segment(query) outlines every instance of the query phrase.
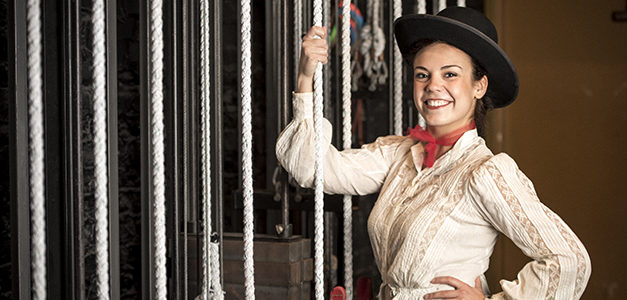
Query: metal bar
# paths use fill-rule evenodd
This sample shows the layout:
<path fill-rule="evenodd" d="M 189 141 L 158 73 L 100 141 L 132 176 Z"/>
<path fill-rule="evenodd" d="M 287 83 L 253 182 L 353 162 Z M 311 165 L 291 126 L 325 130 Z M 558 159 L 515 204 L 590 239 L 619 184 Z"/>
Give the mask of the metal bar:
<path fill-rule="evenodd" d="M 282 85 L 282 62 L 281 55 L 285 52 L 282 48 L 281 31 L 281 0 L 273 0 L 265 2 L 265 64 L 266 76 L 269 80 L 265 80 L 266 96 L 266 104 L 265 121 L 266 125 L 265 146 L 267 155 L 266 160 L 266 189 L 274 189 L 273 182 L 273 172 L 277 166 L 276 158 L 270 154 L 274 153 L 274 145 L 282 124 L 281 103 L 283 102 L 281 89 Z M 267 224 L 268 232 L 270 231 L 273 224 Z"/>
<path fill-rule="evenodd" d="M 107 57 L 106 61 L 107 65 L 107 99 L 107 155 L 109 212 L 109 265 L 110 295 L 111 299 L 120 299 L 120 260 L 119 247 L 120 243 L 119 224 L 119 208 L 118 159 L 118 116 L 117 102 L 118 96 L 117 83 L 118 85 L 117 70 L 117 0 L 110 0 L 106 2 L 106 53 Z"/>
<path fill-rule="evenodd" d="M 200 169 L 200 145 L 199 141 L 200 125 L 200 49 L 197 43 L 200 39 L 200 5 L 199 1 L 191 1 L 189 14 L 187 18 L 189 22 L 189 56 L 190 65 L 188 74 L 189 92 L 186 111 L 187 115 L 187 130 L 185 147 L 187 147 L 186 153 L 187 157 L 186 187 L 188 193 L 186 202 L 189 206 L 187 210 L 188 216 L 188 235 L 194 237 L 196 251 L 195 256 L 201 258 L 201 240 L 199 237 L 201 223 L 199 214 L 200 206 Z M 194 267 L 196 282 L 195 289 L 190 289 L 188 292 L 191 296 L 200 294 L 201 288 L 200 282 L 202 271 L 197 262 Z"/>
<path fill-rule="evenodd" d="M 281 15 L 281 39 L 282 43 L 281 70 L 281 102 L 279 106 L 279 111 L 281 123 L 277 131 L 277 138 L 280 133 L 287 125 L 290 120 L 290 106 L 291 98 L 289 92 L 289 86 L 291 77 L 289 75 L 289 55 L 288 51 L 290 43 L 289 42 L 289 32 L 290 24 L 288 24 L 289 8 L 288 2 L 292 2 L 290 1 L 282 0 L 280 7 L 282 8 Z M 280 237 L 287 238 L 292 235 L 292 224 L 290 224 L 290 213 L 288 179 L 287 174 L 283 174 L 281 188 L 281 222 L 284 227 Z M 270 145 L 274 146 L 275 142 L 273 140 Z"/>
<path fill-rule="evenodd" d="M 64 106 L 63 111 L 64 132 L 63 139 L 65 149 L 63 158 L 64 188 L 64 197 L 65 225 L 67 237 L 64 245 L 68 258 L 65 265 L 66 295 L 68 299 L 85 299 L 85 280 L 83 238 L 83 185 L 81 127 L 80 66 L 80 13 L 79 0 L 63 1 L 63 62 L 63 102 Z"/>
<path fill-rule="evenodd" d="M 172 231 L 168 232 L 171 243 L 169 254 L 172 268 L 171 272 L 174 282 L 170 294 L 177 299 L 186 299 L 187 292 L 186 287 L 186 236 L 181 236 L 180 231 L 185 222 L 181 217 L 183 213 L 182 209 L 185 205 L 185 200 L 183 196 L 183 191 L 185 183 L 182 175 L 184 171 L 182 167 L 184 160 L 182 154 L 184 147 L 184 117 L 182 113 L 184 105 L 185 82 L 184 78 L 186 74 L 184 73 L 185 57 L 184 53 L 185 43 L 183 32 L 185 28 L 186 19 L 184 15 L 184 1 L 171 2 L 172 7 L 166 10 L 171 11 L 171 28 L 172 34 L 166 34 L 167 37 L 171 36 L 172 53 L 165 56 L 171 58 L 171 64 L 172 72 L 165 72 L 172 75 L 172 100 L 170 104 L 173 110 L 170 118 L 174 133 L 170 139 L 172 158 L 171 178 L 169 178 L 172 183 L 171 201 L 169 201 L 168 214 L 171 218 L 167 223 Z"/>
<path fill-rule="evenodd" d="M 164 98 L 164 118 L 166 166 L 165 171 L 166 181 L 165 190 L 167 199 L 166 204 L 166 253 L 168 273 L 168 279 L 175 278 L 173 284 L 168 284 L 167 291 L 167 297 L 171 299 L 179 299 L 180 287 L 176 279 L 180 268 L 178 257 L 179 253 L 179 237 L 178 208 L 181 197 L 179 192 L 181 187 L 179 168 L 179 155 L 178 146 L 180 142 L 180 123 L 178 119 L 178 112 L 179 96 L 183 89 L 179 85 L 180 80 L 179 59 L 179 20 L 178 15 L 179 9 L 178 4 L 173 1 L 164 1 L 164 8 L 163 22 L 164 30 L 164 85 L 165 89 Z"/>
<path fill-rule="evenodd" d="M 387 11 L 387 19 L 383 19 L 387 21 L 387 39 L 386 43 L 387 57 L 387 64 L 389 68 L 388 77 L 388 115 L 389 133 L 394 135 L 394 86 L 393 82 L 394 78 L 394 48 L 393 39 L 394 41 L 393 22 L 394 18 L 393 11 L 393 1 L 386 1 Z"/>
<path fill-rule="evenodd" d="M 194 41 L 200 41 L 200 27 L 196 24 L 200 24 L 200 6 L 198 1 L 193 1 L 191 12 L 189 16 L 190 24 L 194 24 L 190 28 L 190 42 L 193 46 L 190 53 L 190 62 L 192 62 L 190 77 L 190 96 L 188 125 L 189 127 L 189 173 L 187 174 L 189 179 L 190 206 L 189 210 L 191 223 L 191 233 L 196 233 L 200 232 L 200 217 L 199 213 L 200 209 L 199 198 L 200 188 L 199 181 L 195 179 L 200 178 L 200 139 L 199 135 L 200 129 L 200 78 L 199 74 L 200 62 L 200 48 L 194 45 Z"/>
<path fill-rule="evenodd" d="M 64 34 L 57 24 L 61 24 L 61 17 L 56 3 L 43 1 L 42 6 L 43 63 L 44 111 L 45 186 L 46 232 L 46 284 L 47 292 L 46 297 L 52 299 L 65 299 L 66 282 L 64 278 L 66 271 L 64 267 L 68 258 L 64 248 L 66 236 L 65 232 L 62 187 L 64 183 L 58 173 L 64 166 L 61 158 L 63 154 L 61 133 L 62 129 L 61 108 L 63 104 L 61 84 L 62 70 L 63 63 L 60 42 L 56 37 Z"/>
<path fill-rule="evenodd" d="M 218 234 L 220 265 L 220 276 L 221 286 L 224 286 L 223 253 L 223 233 L 224 229 L 223 210 L 224 206 L 223 189 L 223 181 L 222 177 L 223 171 L 223 150 L 222 146 L 223 140 L 222 107 L 222 26 L 222 1 L 213 1 L 213 6 L 212 10 L 213 16 L 213 22 L 211 26 L 213 41 L 211 47 L 213 55 L 212 64 L 212 76 L 213 80 L 211 85 L 212 105 L 212 114 L 211 118 L 212 122 L 212 155 L 213 159 L 212 163 L 212 182 L 213 184 L 212 189 L 213 193 L 212 198 L 215 202 L 215 213 L 212 219 L 215 220 L 215 230 Z"/>
<path fill-rule="evenodd" d="M 8 30 L 9 90 L 10 99 L 9 103 L 10 133 L 9 147 L 10 157 L 11 235 L 11 261 L 12 295 L 13 299 L 30 299 L 31 295 L 30 224 L 29 171 L 26 167 L 29 163 L 28 149 L 28 122 L 27 51 L 27 42 L 26 1 L 8 1 Z"/>
<path fill-rule="evenodd" d="M 152 149 L 150 138 L 151 113 L 150 106 L 150 57 L 149 42 L 150 34 L 149 30 L 150 14 L 150 9 L 149 0 L 141 0 L 140 3 L 140 75 L 140 121 L 141 155 L 141 229 L 142 289 L 142 299 L 147 300 L 154 299 L 154 288 L 155 284 L 154 271 L 154 248 L 152 247 L 154 239 L 152 205 L 153 196 L 152 171 L 150 160 Z"/>
<path fill-rule="evenodd" d="M 182 204 L 180 208 L 182 218 L 180 226 L 182 231 L 181 234 L 183 237 L 181 261 L 182 274 L 178 274 L 181 281 L 181 299 L 189 299 L 188 277 L 189 268 L 188 253 L 188 235 L 189 209 L 188 176 L 188 155 L 187 151 L 188 147 L 188 124 L 187 120 L 188 112 L 189 93 L 182 93 L 181 109 L 180 114 L 182 118 L 182 143 L 181 147 L 182 165 Z M 190 66 L 194 65 L 190 61 L 189 51 L 194 48 L 190 44 L 190 37 L 189 32 L 191 23 L 183 21 L 181 34 L 182 38 L 182 70 L 183 74 L 181 83 L 184 89 L 190 90 Z M 190 14 L 191 0 L 183 1 L 182 14 L 183 20 L 188 20 Z"/>

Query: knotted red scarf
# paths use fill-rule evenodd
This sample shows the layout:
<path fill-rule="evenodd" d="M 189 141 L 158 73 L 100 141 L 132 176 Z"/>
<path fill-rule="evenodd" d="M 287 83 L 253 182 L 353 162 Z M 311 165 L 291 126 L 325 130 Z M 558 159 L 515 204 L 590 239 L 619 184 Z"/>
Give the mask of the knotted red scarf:
<path fill-rule="evenodd" d="M 469 124 L 458 129 L 452 132 L 447 134 L 440 138 L 436 140 L 429 132 L 423 129 L 417 125 L 412 129 L 410 130 L 409 135 L 412 139 L 427 143 L 424 145 L 425 153 L 425 159 L 423 164 L 427 167 L 431 167 L 434 165 L 437 147 L 437 145 L 444 146 L 450 146 L 454 145 L 457 141 L 465 132 L 476 128 L 474 120 L 469 123 Z"/>

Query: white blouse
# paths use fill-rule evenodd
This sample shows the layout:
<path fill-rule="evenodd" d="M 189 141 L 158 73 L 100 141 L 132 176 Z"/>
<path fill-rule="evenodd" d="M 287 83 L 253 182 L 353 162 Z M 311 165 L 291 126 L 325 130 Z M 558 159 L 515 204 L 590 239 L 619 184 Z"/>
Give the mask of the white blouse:
<path fill-rule="evenodd" d="M 424 294 L 453 287 L 429 283 L 436 276 L 453 276 L 472 286 L 479 275 L 485 285 L 484 275 L 499 231 L 505 234 L 532 260 L 523 267 L 514 281 L 500 280 L 502 292 L 492 295 L 489 299 L 579 299 L 583 292 L 591 272 L 590 259 L 582 243 L 562 219 L 539 201 L 531 182 L 518 168 L 515 162 L 506 154 L 493 155 L 475 130 L 467 131 L 449 151 L 436 160 L 433 167 L 421 169 L 424 155 L 422 144 L 407 137 L 395 136 L 380 137 L 374 143 L 365 145 L 360 149 L 339 151 L 330 144 L 332 131 L 330 123 L 324 119 L 324 189 L 326 193 L 362 195 L 380 192 L 368 220 L 368 230 L 376 262 L 381 274 L 383 283 L 379 295 L 380 299 L 421 299 Z M 295 93 L 293 98 L 294 118 L 281 134 L 276 145 L 276 154 L 283 167 L 304 187 L 312 187 L 314 175 L 314 133 L 312 115 L 312 93 Z"/>

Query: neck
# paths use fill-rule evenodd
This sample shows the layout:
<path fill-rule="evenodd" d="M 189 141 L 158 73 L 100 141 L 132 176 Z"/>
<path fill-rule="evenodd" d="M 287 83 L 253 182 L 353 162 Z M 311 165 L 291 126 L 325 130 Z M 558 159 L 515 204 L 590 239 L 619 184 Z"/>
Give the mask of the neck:
<path fill-rule="evenodd" d="M 426 129 L 436 140 L 448 135 L 462 128 L 463 127 L 469 126 L 470 122 L 472 122 L 472 120 L 468 120 L 468 121 L 461 125 L 457 124 L 445 126 L 429 126 L 427 123 L 427 127 Z"/>

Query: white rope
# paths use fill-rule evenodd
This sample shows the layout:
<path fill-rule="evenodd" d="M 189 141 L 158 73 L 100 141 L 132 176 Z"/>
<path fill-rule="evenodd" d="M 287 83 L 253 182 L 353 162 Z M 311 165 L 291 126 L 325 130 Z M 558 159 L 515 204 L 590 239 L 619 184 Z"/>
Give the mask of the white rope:
<path fill-rule="evenodd" d="M 388 76 L 388 69 L 383 56 L 383 53 L 385 49 L 385 42 L 386 38 L 380 23 L 380 18 L 379 14 L 382 13 L 380 0 L 368 0 L 368 8 L 369 24 L 365 25 L 361 31 L 362 41 L 360 51 L 364 57 L 364 72 L 370 80 L 369 90 L 372 91 L 376 90 L 377 86 L 385 84 Z"/>
<path fill-rule="evenodd" d="M 466 6 L 466 1 L 464 0 L 458 0 L 457 2 L 457 6 L 464 7 Z"/>
<path fill-rule="evenodd" d="M 394 47 L 394 74 L 393 83 L 394 91 L 393 95 L 394 97 L 393 101 L 394 105 L 393 109 L 394 113 L 394 134 L 399 136 L 403 134 L 402 129 L 403 114 L 402 107 L 402 99 L 403 95 L 402 86 L 402 57 L 398 46 L 395 38 L 392 38 Z M 393 9 L 394 20 L 402 16 L 402 0 L 394 0 L 394 11 Z"/>
<path fill-rule="evenodd" d="M 251 94 L 251 9 L 250 0 L 241 0 L 241 98 L 242 130 L 242 166 L 243 188 L 244 220 L 243 240 L 244 246 L 244 259 L 245 295 L 246 299 L 255 299 L 253 249 L 253 194 L 252 171 L 252 155 Z"/>
<path fill-rule="evenodd" d="M 31 260 L 32 294 L 33 299 L 46 299 L 46 250 L 45 205 L 44 187 L 45 183 L 44 162 L 43 96 L 42 85 L 42 56 L 41 13 L 40 8 L 41 4 L 39 0 L 29 0 L 27 4 L 28 72 L 28 106 L 29 114 L 30 182 L 31 236 Z"/>
<path fill-rule="evenodd" d="M 435 14 L 443 10 L 447 7 L 446 0 L 439 0 L 437 10 L 434 14 Z"/>
<path fill-rule="evenodd" d="M 219 244 L 216 242 L 212 242 L 210 245 L 210 249 L 211 275 L 211 283 L 213 295 L 213 300 L 224 300 L 224 291 L 222 290 L 220 274 L 219 248 Z"/>
<path fill-rule="evenodd" d="M 293 38 L 294 42 L 294 81 L 297 85 L 297 79 L 300 60 L 300 55 L 302 40 L 301 33 L 302 35 L 302 0 L 294 0 L 294 13 L 293 11 L 294 19 L 294 34 Z"/>
<path fill-rule="evenodd" d="M 314 227 L 314 271 L 315 297 L 320 300 L 324 299 L 324 285 L 323 262 L 324 242 L 323 238 L 324 234 L 324 219 L 323 221 L 324 209 L 323 175 L 322 140 L 323 104 L 323 89 L 322 64 L 318 63 L 314 76 L 314 130 L 316 134 L 315 139 L 315 182 Z M 313 0 L 313 26 L 322 26 L 322 21 L 323 9 L 321 0 Z"/>
<path fill-rule="evenodd" d="M 161 0 L 151 0 L 150 18 L 151 58 L 151 109 L 152 117 L 151 124 L 152 162 L 153 192 L 154 237 L 155 283 L 155 299 L 163 300 L 166 299 L 167 290 L 166 263 L 166 238 L 165 215 L 165 193 L 164 146 L 163 87 L 163 50 L 164 46 L 163 37 L 163 23 L 162 16 L 163 6 Z"/>
<path fill-rule="evenodd" d="M 418 0 L 417 3 L 417 13 L 420 14 L 426 14 L 426 0 Z M 418 125 L 423 128 L 426 128 L 426 123 L 423 117 L 418 113 L 417 115 L 418 119 Z"/>
<path fill-rule="evenodd" d="M 418 0 L 417 3 L 417 13 L 420 14 L 426 14 L 426 0 Z"/>
<path fill-rule="evenodd" d="M 202 282 L 202 300 L 208 300 L 210 295 L 209 291 L 211 287 L 210 244 L 210 240 L 212 231 L 211 224 L 211 188 L 210 161 L 211 157 L 210 152 L 210 79 L 210 61 L 209 56 L 210 50 L 209 45 L 210 41 L 209 24 L 209 4 L 207 0 L 200 1 L 201 15 L 201 100 L 201 126 L 202 130 L 201 143 L 202 177 L 202 200 L 203 226 L 202 255 L 202 271 L 203 275 Z"/>
<path fill-rule="evenodd" d="M 106 63 L 105 5 L 104 0 L 94 0 L 92 8 L 92 35 L 93 61 L 92 70 L 93 82 L 94 136 L 94 165 L 95 187 L 95 218 L 96 222 L 95 235 L 97 287 L 97 294 L 100 299 L 109 299 L 109 277 L 108 218 L 108 197 L 107 192 L 108 188 L 107 161 L 107 114 L 106 91 L 106 78 L 107 74 Z"/>
<path fill-rule="evenodd" d="M 342 5 L 341 41 L 342 57 L 342 72 L 343 124 L 343 149 L 350 149 L 352 144 L 351 129 L 351 64 L 350 23 L 351 19 L 350 8 L 351 5 L 350 0 L 343 0 Z M 344 285 L 346 292 L 347 299 L 353 299 L 353 268 L 352 245 L 352 199 L 351 195 L 344 195 L 343 206 L 344 222 L 343 226 L 344 236 Z"/>

